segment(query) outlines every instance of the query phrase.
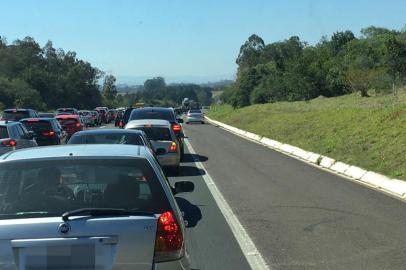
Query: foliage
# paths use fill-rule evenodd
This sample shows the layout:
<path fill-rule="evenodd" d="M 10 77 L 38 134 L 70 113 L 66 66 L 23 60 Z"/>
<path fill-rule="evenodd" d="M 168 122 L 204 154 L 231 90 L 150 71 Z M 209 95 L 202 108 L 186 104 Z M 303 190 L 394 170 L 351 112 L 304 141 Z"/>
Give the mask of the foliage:
<path fill-rule="evenodd" d="M 92 66 L 87 62 L 78 59 L 75 52 L 65 52 L 61 49 L 55 49 L 49 40 L 42 49 L 39 45 L 32 37 L 27 37 L 21 40 L 17 40 L 8 45 L 4 38 L 0 38 L 0 103 L 7 107 L 27 107 L 40 110 L 51 109 L 64 106 L 70 106 L 80 108 L 91 108 L 101 104 L 102 99 L 99 89 L 98 80 L 102 74 L 98 69 Z"/>
<path fill-rule="evenodd" d="M 131 95 L 126 95 L 122 98 L 127 99 L 131 99 L 133 104 L 136 101 L 141 101 L 147 104 L 153 106 L 168 106 L 173 107 L 177 106 L 181 104 L 183 99 L 187 97 L 192 100 L 198 101 L 202 105 L 210 105 L 212 101 L 212 88 L 208 87 L 204 87 L 194 84 L 179 84 L 167 85 L 163 77 L 156 77 L 145 81 L 143 89 Z"/>
<path fill-rule="evenodd" d="M 234 84 L 227 87 L 221 96 L 221 101 L 231 105 L 235 108 L 247 106 L 252 104 L 282 101 L 293 101 L 308 100 L 319 96 L 332 97 L 347 94 L 358 91 L 365 97 L 369 89 L 378 89 L 385 90 L 396 84 L 399 86 L 403 85 L 406 79 L 406 32 L 371 26 L 361 30 L 361 35 L 358 39 L 351 31 L 335 32 L 330 39 L 323 37 L 320 42 L 313 46 L 309 46 L 306 42 L 301 41 L 299 37 L 293 36 L 286 40 L 267 44 L 257 35 L 251 35 L 241 47 L 236 62 L 238 66 L 237 78 Z"/>

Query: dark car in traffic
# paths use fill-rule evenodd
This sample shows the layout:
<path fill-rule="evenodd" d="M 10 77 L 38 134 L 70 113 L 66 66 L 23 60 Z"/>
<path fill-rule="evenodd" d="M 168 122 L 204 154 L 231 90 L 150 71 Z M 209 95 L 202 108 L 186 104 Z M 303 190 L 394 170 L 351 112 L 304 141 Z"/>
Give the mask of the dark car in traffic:
<path fill-rule="evenodd" d="M 20 120 L 28 130 L 33 132 L 37 143 L 40 146 L 54 145 L 65 144 L 67 139 L 67 132 L 63 130 L 63 129 L 59 123 L 55 118 L 29 118 Z"/>
<path fill-rule="evenodd" d="M 5 109 L 3 112 L 1 121 L 2 120 L 11 121 L 19 121 L 24 118 L 35 118 L 39 117 L 37 112 L 35 110 L 31 109 Z"/>
<path fill-rule="evenodd" d="M 173 131 L 178 139 L 181 157 L 183 160 L 184 152 L 184 135 L 181 123 L 183 123 L 183 119 L 177 118 L 174 109 L 170 108 L 158 107 L 146 107 L 142 108 L 132 109 L 129 118 L 127 122 L 134 120 L 153 119 L 157 119 L 166 120 L 170 122 Z"/>

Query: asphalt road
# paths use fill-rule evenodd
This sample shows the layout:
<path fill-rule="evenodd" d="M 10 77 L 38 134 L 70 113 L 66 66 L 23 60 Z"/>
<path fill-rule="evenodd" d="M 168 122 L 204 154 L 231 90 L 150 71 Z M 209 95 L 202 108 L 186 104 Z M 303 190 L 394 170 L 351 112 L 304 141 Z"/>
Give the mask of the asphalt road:
<path fill-rule="evenodd" d="M 190 236 L 192 258 L 199 269 L 249 269 L 237 247 L 236 243 L 222 217 L 198 174 L 209 173 L 270 267 L 277 269 L 406 269 L 406 208 L 404 203 L 380 193 L 321 170 L 252 142 L 231 134 L 217 127 L 207 125 L 184 125 L 185 133 L 207 171 L 199 173 L 192 163 L 184 163 L 184 176 L 197 184 L 195 192 L 184 196 L 188 201 L 200 209 L 201 217 L 194 228 L 190 228 Z"/>

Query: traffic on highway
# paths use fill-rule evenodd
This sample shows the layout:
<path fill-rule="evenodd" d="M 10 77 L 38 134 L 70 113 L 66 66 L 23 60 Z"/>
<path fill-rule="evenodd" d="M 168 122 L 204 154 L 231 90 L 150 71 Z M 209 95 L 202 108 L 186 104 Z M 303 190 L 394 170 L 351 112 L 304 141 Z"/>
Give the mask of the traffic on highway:
<path fill-rule="evenodd" d="M 406 270 L 406 0 L 376 1 L 289 1 L 265 0 L 235 1 L 141 0 L 57 0 L 17 0 L 1 2 L 0 29 L 0 270 Z"/>

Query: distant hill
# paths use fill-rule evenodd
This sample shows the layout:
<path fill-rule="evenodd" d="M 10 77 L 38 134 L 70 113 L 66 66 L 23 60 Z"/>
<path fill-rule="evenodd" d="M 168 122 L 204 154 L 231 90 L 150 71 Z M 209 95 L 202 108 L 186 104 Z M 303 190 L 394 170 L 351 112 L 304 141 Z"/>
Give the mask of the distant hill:
<path fill-rule="evenodd" d="M 207 87 L 216 88 L 220 88 L 231 84 L 235 82 L 232 80 L 222 80 L 220 81 L 213 82 L 209 82 L 205 83 L 199 85 L 202 87 Z"/>

